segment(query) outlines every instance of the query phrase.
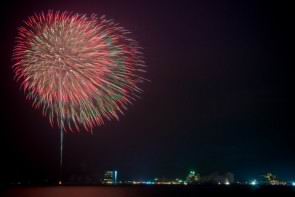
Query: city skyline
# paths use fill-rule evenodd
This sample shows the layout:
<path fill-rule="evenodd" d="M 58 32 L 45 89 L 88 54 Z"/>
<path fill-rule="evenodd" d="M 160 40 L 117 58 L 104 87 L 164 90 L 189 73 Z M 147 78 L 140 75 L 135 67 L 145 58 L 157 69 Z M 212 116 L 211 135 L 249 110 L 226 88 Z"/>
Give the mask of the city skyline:
<path fill-rule="evenodd" d="M 183 186 L 210 185 L 223 186 L 236 185 L 257 187 L 258 186 L 279 186 L 286 187 L 295 186 L 295 178 L 287 180 L 277 176 L 273 173 L 269 172 L 265 174 L 252 177 L 248 180 L 242 180 L 236 179 L 234 174 L 230 172 L 226 172 L 222 173 L 216 172 L 209 174 L 204 175 L 195 170 L 191 169 L 186 172 L 187 174 L 180 177 L 176 177 L 172 178 L 171 176 L 159 176 L 151 178 L 152 177 L 146 178 L 148 177 L 137 179 L 125 179 L 119 176 L 121 172 L 114 170 L 108 170 L 103 172 L 105 173 L 101 176 L 77 176 L 73 175 L 70 177 L 64 178 L 62 183 L 60 180 L 57 184 L 56 179 L 48 180 L 50 179 L 29 180 L 31 179 L 23 180 L 14 180 L 5 184 L 12 186 L 21 185 L 25 185 L 29 186 L 34 185 L 63 185 L 67 186 L 74 185 L 93 185 L 122 186 L 131 185 L 135 186 L 142 185 L 166 185 Z"/>

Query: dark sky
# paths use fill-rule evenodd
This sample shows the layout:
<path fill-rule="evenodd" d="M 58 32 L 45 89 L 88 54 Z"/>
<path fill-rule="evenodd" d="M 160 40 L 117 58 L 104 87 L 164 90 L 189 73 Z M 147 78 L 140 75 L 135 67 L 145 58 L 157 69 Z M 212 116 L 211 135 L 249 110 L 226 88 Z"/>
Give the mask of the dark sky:
<path fill-rule="evenodd" d="M 294 56 L 291 60 L 291 27 L 295 24 L 291 17 L 291 5 L 269 1 L 160 1 L 132 1 L 58 0 L 37 1 L 29 0 L 22 3 L 10 1 L 10 5 L 1 5 L 1 43 L 0 85 L 1 89 L 0 180 L 50 178 L 58 176 L 59 142 L 59 130 L 50 127 L 46 118 L 42 117 L 41 112 L 33 110 L 30 102 L 25 100 L 25 96 L 13 78 L 11 56 L 17 29 L 27 17 L 36 12 L 49 9 L 63 10 L 107 16 L 133 32 L 132 37 L 137 40 L 144 49 L 145 57 L 148 67 L 146 77 L 152 81 L 143 85 L 144 93 L 140 99 L 131 106 L 119 122 L 107 122 L 104 126 L 96 128 L 93 135 L 85 133 L 66 134 L 64 145 L 64 162 L 65 176 L 76 175 L 88 175 L 101 177 L 105 169 L 117 169 L 122 178 L 182 177 L 191 169 L 195 169 L 203 175 L 213 172 L 221 172 L 232 171 L 238 178 L 245 179 L 271 171 L 283 178 L 295 178 L 295 159 L 294 130 L 291 94 L 294 88 L 294 75 L 290 69 L 294 64 Z"/>

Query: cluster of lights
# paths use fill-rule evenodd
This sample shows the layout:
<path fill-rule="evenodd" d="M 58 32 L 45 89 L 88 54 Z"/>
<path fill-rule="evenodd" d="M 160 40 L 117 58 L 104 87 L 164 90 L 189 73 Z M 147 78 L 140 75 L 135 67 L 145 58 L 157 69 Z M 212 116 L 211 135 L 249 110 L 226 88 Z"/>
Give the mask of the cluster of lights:
<path fill-rule="evenodd" d="M 145 184 L 150 185 L 154 185 L 155 183 L 156 182 L 148 181 L 146 182 L 145 183 Z"/>
<path fill-rule="evenodd" d="M 256 181 L 255 179 L 251 181 L 250 184 L 250 185 L 254 186 L 258 185 L 257 179 Z M 291 181 L 291 186 L 295 187 L 295 181 L 293 181 L 292 183 Z"/>
<path fill-rule="evenodd" d="M 155 184 L 160 185 L 187 185 L 187 182 L 180 180 L 176 180 L 178 181 L 133 181 L 132 184 L 138 185 L 136 184 L 147 185 L 157 185 Z M 258 181 L 255 179 L 249 182 L 249 184 L 253 186 L 257 186 L 258 185 Z M 229 181 L 227 179 L 224 183 L 224 185 L 231 185 Z M 290 183 L 292 184 L 291 185 L 295 187 L 295 181 L 294 181 Z M 223 183 L 219 182 L 218 181 L 218 185 L 220 185 Z"/>
<path fill-rule="evenodd" d="M 179 178 L 173 179 L 161 179 L 155 178 L 152 180 L 148 180 L 132 181 L 124 181 L 119 183 L 122 183 L 136 185 L 189 185 L 198 182 L 190 182 L 188 178 L 185 180 Z M 255 186 L 259 186 L 260 184 L 267 185 L 276 185 L 274 184 L 266 182 L 260 182 L 255 179 L 249 179 L 251 180 L 244 183 L 238 182 L 233 183 L 241 185 L 240 184 L 244 185 L 245 184 L 255 187 Z M 222 181 L 218 181 L 217 184 L 220 185 L 230 186 L 232 184 L 228 178 L 226 178 L 226 179 Z M 277 181 L 278 183 L 277 185 L 287 185 L 295 187 L 295 181 L 287 182 L 281 181 Z M 193 176 L 196 174 L 195 171 L 190 171 L 189 174 L 189 176 Z M 117 171 L 114 172 L 115 179 L 117 179 Z M 60 185 L 63 183 L 59 182 Z M 109 183 L 112 184 L 113 184 L 113 182 Z M 199 181 L 199 180 L 200 179 L 196 180 Z"/>
<path fill-rule="evenodd" d="M 187 182 L 183 181 L 179 179 L 173 180 L 162 181 L 158 181 L 158 179 L 155 179 L 155 181 L 129 181 L 126 183 L 130 183 L 134 185 L 187 185 Z"/>
<path fill-rule="evenodd" d="M 158 184 L 156 182 L 152 181 L 132 181 L 132 184 L 135 185 L 153 185 Z"/>

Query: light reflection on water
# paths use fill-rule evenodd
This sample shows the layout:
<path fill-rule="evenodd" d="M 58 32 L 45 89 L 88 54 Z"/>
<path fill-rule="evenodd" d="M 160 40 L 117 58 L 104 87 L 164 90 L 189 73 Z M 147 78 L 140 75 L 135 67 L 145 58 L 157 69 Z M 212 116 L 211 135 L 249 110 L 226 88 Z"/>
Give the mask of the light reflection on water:
<path fill-rule="evenodd" d="M 139 188 L 127 187 L 96 187 L 68 187 L 59 186 L 55 187 L 28 187 L 30 188 L 23 187 L 13 188 L 7 189 L 4 193 L 3 197 L 126 197 L 128 196 L 133 197 L 146 196 L 142 190 L 143 189 L 142 187 L 140 192 Z"/>

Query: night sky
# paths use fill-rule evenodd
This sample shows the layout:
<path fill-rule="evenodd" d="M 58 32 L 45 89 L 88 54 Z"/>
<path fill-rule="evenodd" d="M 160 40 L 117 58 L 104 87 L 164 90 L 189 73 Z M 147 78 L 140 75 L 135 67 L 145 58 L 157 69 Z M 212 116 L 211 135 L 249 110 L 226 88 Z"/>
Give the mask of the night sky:
<path fill-rule="evenodd" d="M 151 1 L 130 1 L 60 0 L 34 1 L 30 0 L 22 3 L 9 1 L 10 5 L 1 5 L 0 80 L 1 93 L 0 172 L 0 181 L 23 179 L 57 178 L 59 170 L 59 129 L 50 127 L 48 120 L 42 116 L 41 112 L 33 109 L 13 77 L 11 56 L 17 29 L 27 17 L 37 12 L 50 9 L 102 15 L 115 20 L 133 33 L 132 37 L 137 40 L 144 49 L 145 59 L 148 66 L 146 76 L 150 81 L 142 85 L 144 92 L 119 121 L 107 122 L 104 126 L 95 128 L 93 135 L 84 132 L 66 135 L 64 145 L 64 176 L 92 176 L 101 177 L 104 171 L 110 169 L 118 169 L 120 178 L 131 179 L 162 177 L 184 177 L 189 169 L 196 169 L 202 176 L 214 172 L 233 172 L 237 178 L 245 179 L 271 172 L 283 178 L 295 178 L 295 159 L 294 130 L 291 94 L 294 88 L 294 75 L 291 71 L 291 64 L 294 65 L 294 58 L 291 59 L 291 29 L 295 22 L 291 18 L 291 5 L 270 1 L 166 1 Z"/>

